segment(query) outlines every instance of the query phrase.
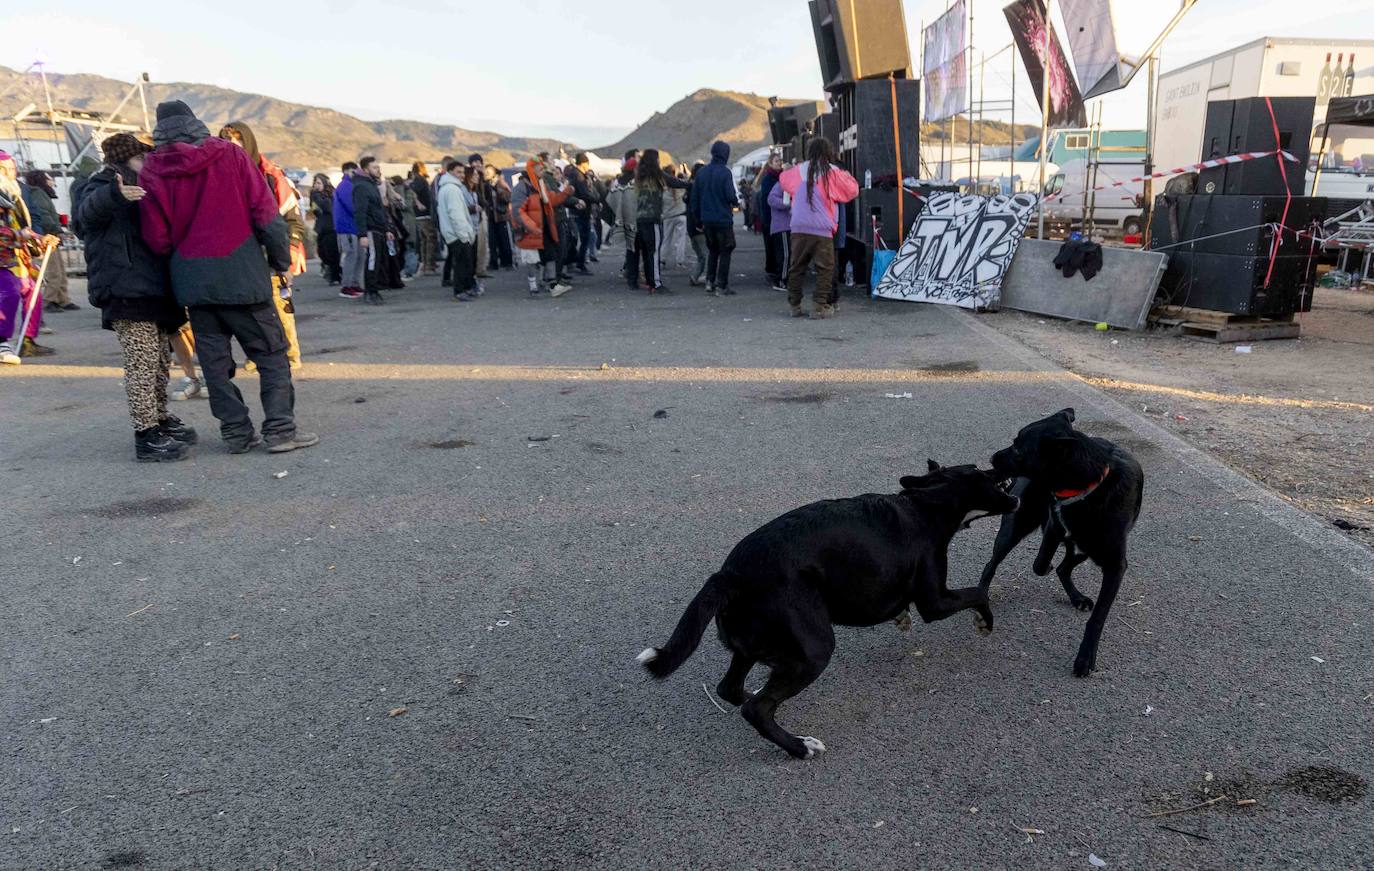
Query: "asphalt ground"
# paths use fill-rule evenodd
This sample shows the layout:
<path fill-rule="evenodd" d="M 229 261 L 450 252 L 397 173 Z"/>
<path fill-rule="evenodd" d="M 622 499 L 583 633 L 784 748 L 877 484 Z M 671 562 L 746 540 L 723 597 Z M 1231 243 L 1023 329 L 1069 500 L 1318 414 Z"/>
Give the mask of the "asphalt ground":
<path fill-rule="evenodd" d="M 756 276 L 761 253 L 751 237 L 736 256 L 738 297 L 710 299 L 670 269 L 676 296 L 647 297 L 610 278 L 614 253 L 562 300 L 526 300 L 521 276 L 499 273 L 482 300 L 461 305 L 426 278 L 374 310 L 305 279 L 296 300 L 307 369 L 296 385 L 301 426 L 322 433 L 320 446 L 284 456 L 226 454 L 204 400 L 174 406 L 203 436 L 189 462 L 135 465 L 114 340 L 91 310 L 50 316 L 58 356 L 0 372 L 0 461 L 7 498 L 1 535 L 0 868 L 100 868 L 1091 868 L 1090 854 L 1116 868 L 1368 868 L 1373 844 L 1374 558 L 961 311 L 847 297 L 832 321 L 795 320 Z M 929 626 L 837 629 L 838 649 L 825 675 L 778 714 L 784 728 L 822 738 L 830 751 L 807 763 L 790 759 L 708 698 L 728 660 L 713 633 L 676 676 L 653 684 L 633 662 L 641 648 L 664 642 L 683 607 L 739 538 L 784 510 L 816 499 L 887 490 L 926 462 L 983 462 L 1025 422 L 1072 404 L 1082 428 L 1133 449 L 1147 471 L 1146 498 L 1127 577 L 1090 680 L 1070 676 L 1083 622 L 1053 579 L 1030 575 L 1031 544 L 1009 558 L 992 593 L 998 630 L 978 637 L 968 614 Z M 954 540 L 951 585 L 975 584 L 996 530 L 987 520 Z M 1083 568 L 1079 585 L 1092 596 L 1098 574 Z"/>

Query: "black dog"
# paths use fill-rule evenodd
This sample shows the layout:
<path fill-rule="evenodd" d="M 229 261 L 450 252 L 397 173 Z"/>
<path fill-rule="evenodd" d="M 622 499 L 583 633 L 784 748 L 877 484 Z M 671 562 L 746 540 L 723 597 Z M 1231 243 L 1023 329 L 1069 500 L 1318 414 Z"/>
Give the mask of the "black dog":
<path fill-rule="evenodd" d="M 1043 530 L 1041 545 L 1033 567 L 1036 575 L 1047 575 L 1058 547 L 1063 543 L 1067 551 L 1056 572 L 1072 604 L 1081 611 L 1092 611 L 1072 670 L 1077 677 L 1087 677 L 1095 668 L 1100 635 L 1127 567 L 1127 538 L 1138 517 L 1142 503 L 1144 480 L 1143 470 L 1131 454 L 1108 441 L 1073 430 L 1074 410 L 1069 408 L 1022 428 L 1011 446 L 996 453 L 991 460 L 996 474 L 1019 479 L 1011 491 L 1020 497 L 1020 507 L 1002 520 L 992 556 L 981 577 L 980 587 L 987 590 L 997 568 L 1011 550 L 1037 527 Z M 1103 579 L 1096 603 L 1076 589 L 1071 578 L 1074 568 L 1089 558 L 1102 569 Z"/>
<path fill-rule="evenodd" d="M 821 501 L 783 514 L 741 540 L 688 606 L 665 647 L 643 650 L 638 661 L 657 678 L 668 677 L 693 653 L 713 615 L 723 642 L 734 656 L 716 691 L 722 699 L 742 707 L 742 715 L 765 737 L 795 757 L 807 759 L 826 748 L 818 739 L 787 733 L 774 719 L 778 706 L 810 685 L 826 669 L 835 645 L 833 625 L 870 626 L 892 620 L 913 604 L 924 622 L 939 620 L 969 608 L 977 611 L 980 629 L 990 630 L 993 620 L 984 588 L 947 589 L 947 548 L 954 534 L 978 517 L 1014 511 L 1018 501 L 1003 490 L 994 474 L 968 466 L 942 468 L 930 460 L 927 476 L 901 478 L 902 493 L 894 495 L 868 494 L 849 499 Z M 750 670 L 759 661 L 772 668 L 768 680 L 758 693 L 748 697 L 743 685 Z"/>

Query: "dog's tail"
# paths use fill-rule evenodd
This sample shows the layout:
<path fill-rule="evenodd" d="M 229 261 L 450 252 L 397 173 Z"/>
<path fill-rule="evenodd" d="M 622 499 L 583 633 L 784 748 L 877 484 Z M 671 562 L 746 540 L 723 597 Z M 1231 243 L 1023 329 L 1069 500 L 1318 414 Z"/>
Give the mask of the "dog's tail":
<path fill-rule="evenodd" d="M 733 576 L 725 571 L 714 573 L 693 599 L 680 619 L 667 644 L 661 648 L 647 648 L 637 656 L 637 661 L 656 678 L 663 679 L 673 673 L 693 654 L 710 622 L 728 598 Z"/>

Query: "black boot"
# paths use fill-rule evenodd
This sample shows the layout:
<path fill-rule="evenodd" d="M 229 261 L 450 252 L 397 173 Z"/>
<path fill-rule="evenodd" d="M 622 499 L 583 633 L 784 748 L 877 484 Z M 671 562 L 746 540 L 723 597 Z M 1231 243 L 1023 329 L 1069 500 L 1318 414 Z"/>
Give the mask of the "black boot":
<path fill-rule="evenodd" d="M 197 443 L 198 437 L 195 429 L 185 424 L 174 415 L 168 414 L 160 422 L 158 427 L 164 435 L 176 441 L 186 445 L 193 445 Z"/>
<path fill-rule="evenodd" d="M 141 462 L 163 462 L 183 460 L 189 455 L 189 446 L 174 439 L 163 433 L 158 425 L 136 432 L 136 461 Z"/>

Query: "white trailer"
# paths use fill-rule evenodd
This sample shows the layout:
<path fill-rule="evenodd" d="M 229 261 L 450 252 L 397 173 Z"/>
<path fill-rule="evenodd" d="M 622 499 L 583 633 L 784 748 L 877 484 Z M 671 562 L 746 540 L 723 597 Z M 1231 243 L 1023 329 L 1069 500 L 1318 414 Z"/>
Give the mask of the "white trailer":
<path fill-rule="evenodd" d="M 1318 98 L 1314 118 L 1314 133 L 1325 120 L 1326 100 L 1333 96 L 1374 93 L 1374 40 L 1285 38 L 1265 37 L 1163 74 L 1159 77 L 1154 137 L 1155 147 L 1154 164 L 1157 171 L 1194 164 L 1201 160 L 1207 102 L 1240 98 L 1307 96 Z M 1374 138 L 1364 150 L 1374 153 Z M 1318 135 L 1311 145 L 1314 161 Z M 1309 193 L 1314 173 L 1308 170 Z"/>

